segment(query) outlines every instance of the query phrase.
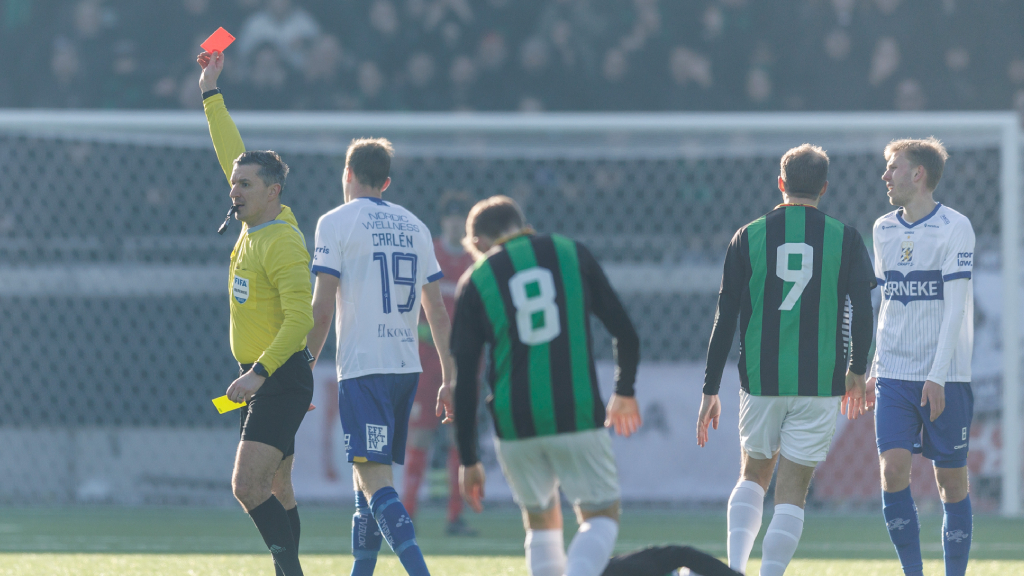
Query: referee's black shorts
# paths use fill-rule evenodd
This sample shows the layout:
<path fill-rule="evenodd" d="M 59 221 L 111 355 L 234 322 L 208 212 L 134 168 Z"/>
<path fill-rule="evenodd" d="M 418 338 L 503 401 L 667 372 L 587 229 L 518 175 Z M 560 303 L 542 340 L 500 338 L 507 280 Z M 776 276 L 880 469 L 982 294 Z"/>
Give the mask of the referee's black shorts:
<path fill-rule="evenodd" d="M 247 405 L 240 410 L 240 440 L 260 442 L 274 447 L 282 451 L 284 458 L 294 454 L 295 435 L 310 405 L 313 396 L 314 382 L 311 369 L 303 350 L 294 354 L 266 380 Z M 252 364 L 242 364 L 240 368 L 240 375 L 251 369 Z"/>

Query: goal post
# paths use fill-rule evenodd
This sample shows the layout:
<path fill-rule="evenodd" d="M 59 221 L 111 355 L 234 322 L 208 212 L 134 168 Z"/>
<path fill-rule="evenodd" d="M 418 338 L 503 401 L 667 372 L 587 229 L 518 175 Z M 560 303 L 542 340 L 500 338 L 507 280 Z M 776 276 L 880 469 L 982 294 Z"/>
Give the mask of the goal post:
<path fill-rule="evenodd" d="M 436 231 L 436 200 L 447 190 L 461 190 L 476 198 L 503 192 L 518 199 L 539 231 L 567 233 L 589 245 L 624 299 L 642 337 L 644 360 L 637 389 L 649 430 L 631 444 L 617 443 L 625 500 L 640 484 L 646 450 L 675 450 L 684 458 L 710 458 L 689 445 L 700 379 L 726 245 L 734 230 L 775 206 L 779 156 L 788 148 L 808 141 L 825 147 L 833 161 L 823 210 L 859 229 L 869 241 L 871 222 L 890 208 L 881 181 L 883 147 L 894 138 L 936 136 L 946 143 L 952 155 L 936 197 L 971 217 L 977 234 L 975 389 L 978 411 L 971 446 L 979 481 L 973 485 L 1006 516 L 1021 514 L 1021 211 L 1020 126 L 1016 114 L 1006 112 L 892 113 L 542 113 L 538 114 L 239 112 L 232 114 L 249 148 L 275 148 L 292 167 L 284 200 L 292 206 L 310 243 L 317 217 L 341 201 L 339 178 L 347 145 L 354 136 L 386 136 L 397 145 L 389 198 L 408 207 Z M 213 234 L 227 206 L 225 181 L 212 153 L 204 116 L 196 112 L 0 110 L 0 178 L 9 184 L 0 225 L 0 342 L 19 354 L 0 354 L 0 388 L 9 402 L 0 415 L 0 434 L 41 450 L 62 438 L 118 437 L 142 429 L 153 438 L 180 438 L 173 453 L 184 462 L 223 457 L 209 446 L 191 452 L 187 442 L 203 444 L 206 433 L 229 437 L 227 420 L 209 414 L 209 400 L 232 372 L 226 341 L 226 259 L 232 240 Z M 84 473 L 74 449 L 1 471 L 0 501 L 29 495 L 28 501 L 100 500 L 155 501 L 169 485 L 180 500 L 197 499 L 209 477 L 178 478 L 163 464 L 136 464 L 125 472 L 148 489 L 107 482 Z M 703 491 L 691 470 L 667 468 L 657 471 L 669 480 L 659 499 L 725 499 L 715 490 Z M 722 424 L 721 476 L 735 478 L 735 431 Z M 816 495 L 839 507 L 847 497 L 877 498 L 877 476 L 861 480 L 868 488 Z M 49 491 L 33 492 L 32 480 L 58 469 L 82 474 Z M 594 329 L 603 371 L 610 360 L 607 333 Z M 872 458 L 873 445 L 858 448 Z M 82 382 L 60 382 L 70 374 Z M 732 361 L 726 376 L 736 379 Z"/>

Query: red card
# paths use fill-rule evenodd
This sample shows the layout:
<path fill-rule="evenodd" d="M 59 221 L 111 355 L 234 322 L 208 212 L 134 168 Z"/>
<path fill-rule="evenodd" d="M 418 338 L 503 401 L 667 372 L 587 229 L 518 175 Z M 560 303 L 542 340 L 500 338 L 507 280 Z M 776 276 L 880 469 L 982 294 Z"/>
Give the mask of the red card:
<path fill-rule="evenodd" d="M 207 52 L 212 53 L 216 51 L 223 52 L 236 38 L 233 36 L 222 27 L 220 27 L 208 38 L 200 46 Z"/>

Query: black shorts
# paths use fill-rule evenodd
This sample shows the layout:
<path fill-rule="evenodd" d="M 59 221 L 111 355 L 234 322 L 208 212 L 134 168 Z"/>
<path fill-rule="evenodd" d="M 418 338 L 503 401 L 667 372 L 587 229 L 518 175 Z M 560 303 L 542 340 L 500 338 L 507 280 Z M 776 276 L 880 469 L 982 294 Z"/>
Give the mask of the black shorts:
<path fill-rule="evenodd" d="M 295 435 L 312 401 L 314 385 L 313 375 L 305 355 L 301 350 L 293 355 L 267 379 L 247 405 L 240 410 L 240 440 L 260 442 L 274 447 L 282 451 L 284 458 L 294 454 Z M 251 364 L 240 366 L 240 373 L 244 374 L 251 368 Z"/>

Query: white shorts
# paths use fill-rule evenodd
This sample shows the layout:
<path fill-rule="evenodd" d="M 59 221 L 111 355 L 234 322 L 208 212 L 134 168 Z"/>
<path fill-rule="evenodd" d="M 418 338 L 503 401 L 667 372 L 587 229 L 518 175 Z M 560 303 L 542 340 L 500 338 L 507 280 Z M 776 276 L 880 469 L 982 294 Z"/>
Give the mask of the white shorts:
<path fill-rule="evenodd" d="M 566 433 L 516 440 L 495 440 L 497 457 L 517 504 L 533 514 L 543 511 L 558 503 L 558 491 L 559 485 L 569 501 L 587 511 L 603 510 L 620 499 L 620 492 L 615 461 L 608 432 L 602 428 L 580 432 Z"/>
<path fill-rule="evenodd" d="M 770 459 L 779 450 L 783 456 L 794 463 L 812 467 L 825 460 L 836 428 L 836 421 L 842 397 L 772 396 L 754 396 L 740 389 L 740 402 L 739 431 L 741 447 L 751 458 Z"/>

